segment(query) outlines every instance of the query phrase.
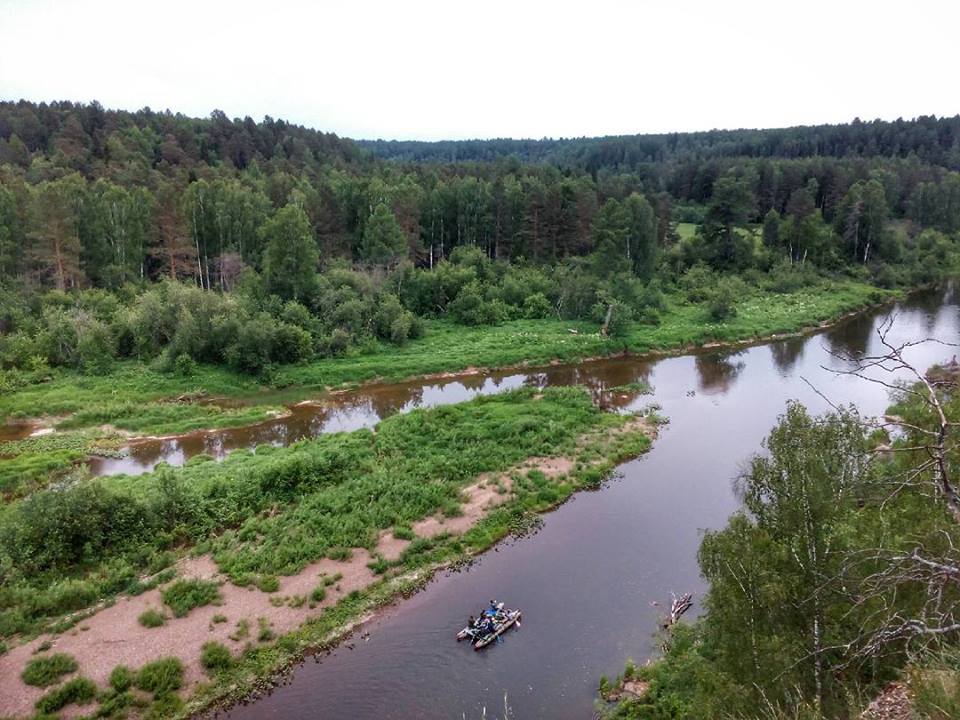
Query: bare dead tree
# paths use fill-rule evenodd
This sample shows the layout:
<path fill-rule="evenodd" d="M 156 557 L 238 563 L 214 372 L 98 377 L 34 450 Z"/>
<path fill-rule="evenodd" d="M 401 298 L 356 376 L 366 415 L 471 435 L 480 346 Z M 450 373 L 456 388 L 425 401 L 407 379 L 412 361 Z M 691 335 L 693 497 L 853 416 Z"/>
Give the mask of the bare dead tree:
<path fill-rule="evenodd" d="M 960 525 L 960 495 L 950 471 L 948 458 L 957 450 L 953 433 L 960 423 L 947 418 L 941 395 L 950 382 L 938 378 L 936 374 L 922 372 L 905 358 L 905 352 L 915 346 L 930 343 L 956 348 L 958 344 L 930 338 L 895 345 L 887 339 L 895 319 L 895 315 L 890 314 L 876 331 L 884 352 L 874 355 L 831 352 L 833 356 L 850 365 L 849 369 L 842 370 L 823 368 L 837 374 L 854 376 L 869 382 L 878 384 L 906 398 L 915 398 L 925 405 L 934 420 L 932 428 L 908 422 L 899 416 L 886 415 L 874 425 L 888 431 L 892 429 L 918 439 L 917 443 L 897 448 L 897 452 L 917 453 L 926 459 L 911 468 L 911 477 L 915 479 L 928 474 L 955 521 Z M 909 381 L 896 377 L 907 376 Z"/>

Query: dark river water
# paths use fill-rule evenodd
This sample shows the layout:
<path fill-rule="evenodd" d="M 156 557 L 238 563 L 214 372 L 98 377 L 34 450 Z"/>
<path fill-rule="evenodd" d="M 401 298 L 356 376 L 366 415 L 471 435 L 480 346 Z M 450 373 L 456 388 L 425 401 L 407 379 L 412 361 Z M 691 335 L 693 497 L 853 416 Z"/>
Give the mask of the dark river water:
<path fill-rule="evenodd" d="M 816 335 L 760 345 L 733 352 L 707 353 L 648 361 L 622 359 L 553 367 L 541 372 L 484 375 L 437 384 L 408 383 L 341 395 L 321 406 L 297 406 L 292 418 L 245 429 L 152 444 L 123 462 L 149 467 L 160 458 L 177 461 L 198 450 L 216 455 L 243 444 L 280 443 L 334 429 L 352 429 L 411 407 L 461 401 L 475 395 L 524 385 L 585 384 L 600 396 L 603 389 L 644 379 L 655 387 L 653 396 L 620 401 L 631 409 L 656 401 L 670 420 L 647 456 L 621 465 L 615 478 L 598 491 L 581 493 L 546 518 L 542 531 L 525 539 L 503 542 L 466 571 L 439 575 L 425 590 L 395 606 L 364 628 L 370 638 L 355 637 L 330 655 L 297 667 L 288 683 L 254 704 L 234 708 L 229 715 L 235 720 L 258 718 L 502 718 L 506 701 L 514 718 L 590 718 L 599 675 L 616 676 L 629 656 L 641 663 L 653 653 L 657 622 L 673 593 L 693 592 L 695 613 L 705 590 L 695 559 L 703 529 L 720 528 L 738 505 L 732 482 L 792 398 L 819 413 L 829 404 L 809 384 L 835 404 L 854 403 L 867 415 L 882 413 L 889 399 L 881 386 L 830 372 L 845 366 L 831 354 L 880 350 L 876 330 L 889 310 L 863 315 Z M 932 337 L 954 342 L 960 339 L 960 317 L 954 288 L 919 294 L 891 310 L 896 315 L 889 338 L 896 342 Z M 477 652 L 453 639 L 466 616 L 494 596 L 523 611 L 523 625 L 487 651 Z M 928 343 L 914 348 L 909 357 L 921 367 L 950 358 L 953 350 Z"/>

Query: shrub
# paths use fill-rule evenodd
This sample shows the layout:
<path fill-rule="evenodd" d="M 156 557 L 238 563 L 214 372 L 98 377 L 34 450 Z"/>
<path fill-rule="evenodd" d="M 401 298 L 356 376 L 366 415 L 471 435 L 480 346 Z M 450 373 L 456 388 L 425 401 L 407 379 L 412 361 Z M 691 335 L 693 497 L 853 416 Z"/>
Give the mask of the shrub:
<path fill-rule="evenodd" d="M 317 603 L 321 602 L 325 599 L 326 595 L 326 590 L 323 585 L 319 585 L 313 589 L 310 596 L 312 601 Z"/>
<path fill-rule="evenodd" d="M 136 676 L 134 672 L 126 666 L 122 665 L 117 665 L 111 672 L 109 679 L 110 686 L 116 691 L 121 693 L 127 691 L 133 684 Z"/>
<path fill-rule="evenodd" d="M 201 664 L 207 671 L 216 671 L 229 668 L 232 663 L 232 656 L 228 647 L 221 643 L 213 641 L 208 641 L 202 646 L 201 657 Z"/>
<path fill-rule="evenodd" d="M 175 374 L 181 377 L 191 377 L 197 372 L 197 363 L 191 356 L 185 353 L 182 353 L 177 356 L 174 362 L 174 370 Z"/>
<path fill-rule="evenodd" d="M 213 616 L 212 621 L 215 624 L 225 623 L 228 620 L 226 616 L 218 613 Z"/>
<path fill-rule="evenodd" d="M 548 319 L 553 313 L 553 308 L 545 295 L 539 292 L 526 297 L 523 302 L 522 314 L 524 318 L 531 319 Z"/>
<path fill-rule="evenodd" d="M 151 608 L 139 615 L 138 622 L 143 626 L 147 628 L 154 628 L 162 626 L 165 622 L 165 616 L 154 608 Z"/>
<path fill-rule="evenodd" d="M 76 671 L 78 666 L 76 660 L 70 655 L 59 653 L 53 655 L 32 659 L 26 666 L 21 675 L 22 682 L 37 687 L 46 687 L 59 681 L 60 676 Z"/>
<path fill-rule="evenodd" d="M 276 576 L 270 575 L 261 575 L 257 580 L 257 586 L 262 592 L 269 593 L 273 593 L 279 591 L 279 582 Z"/>
<path fill-rule="evenodd" d="M 182 617 L 188 614 L 192 609 L 220 601 L 219 587 L 217 583 L 209 581 L 191 579 L 193 580 L 178 580 L 163 591 L 162 596 L 164 603 L 170 607 L 175 617 Z"/>
<path fill-rule="evenodd" d="M 97 693 L 97 686 L 87 678 L 75 678 L 45 695 L 35 704 L 35 708 L 41 713 L 53 713 L 70 704 L 84 704 L 93 700 Z"/>
<path fill-rule="evenodd" d="M 727 320 L 736 316 L 736 303 L 746 291 L 744 284 L 739 278 L 722 278 L 707 295 L 707 308 L 710 318 L 715 321 Z"/>
<path fill-rule="evenodd" d="M 140 690 L 160 695 L 179 689 L 182 685 L 183 675 L 183 667 L 181 662 L 178 658 L 170 657 L 146 664 L 137 673 L 134 684 Z"/>

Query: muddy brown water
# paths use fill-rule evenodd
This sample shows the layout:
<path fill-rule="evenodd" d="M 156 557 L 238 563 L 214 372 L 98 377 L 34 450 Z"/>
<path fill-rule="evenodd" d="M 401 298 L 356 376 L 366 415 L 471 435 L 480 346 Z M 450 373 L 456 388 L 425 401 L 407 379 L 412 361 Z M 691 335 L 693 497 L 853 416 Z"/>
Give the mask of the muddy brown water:
<path fill-rule="evenodd" d="M 446 381 L 373 387 L 324 400 L 320 405 L 295 407 L 290 417 L 250 427 L 139 446 L 113 470 L 141 471 L 159 461 L 178 462 L 199 451 L 219 456 L 233 447 L 286 443 L 322 432 L 366 426 L 390 414 L 526 385 L 585 384 L 599 394 L 606 388 L 644 380 L 655 386 L 654 395 L 612 399 L 629 410 L 656 401 L 670 421 L 647 456 L 619 466 L 617 476 L 598 491 L 581 493 L 546 518 L 542 530 L 531 537 L 501 543 L 463 572 L 442 574 L 421 592 L 377 617 L 331 655 L 304 662 L 273 694 L 229 711 L 231 720 L 357 718 L 502 718 L 505 699 L 514 718 L 590 718 L 599 675 L 616 676 L 629 656 L 641 663 L 655 652 L 656 625 L 672 593 L 693 592 L 696 613 L 705 590 L 695 558 L 703 530 L 721 527 L 738 505 L 733 481 L 791 399 L 800 400 L 816 413 L 828 410 L 828 402 L 856 404 L 865 414 L 881 414 L 889 400 L 879 385 L 829 372 L 845 368 L 833 353 L 879 351 L 876 331 L 890 308 L 854 318 L 819 334 L 726 351 L 645 361 L 621 359 L 555 367 L 532 373 L 492 373 Z M 952 342 L 960 341 L 960 312 L 953 286 L 913 296 L 892 310 L 896 317 L 889 338 L 896 342 L 931 337 Z M 453 639 L 466 618 L 493 597 L 523 610 L 522 628 L 508 633 L 500 643 L 480 653 Z M 950 358 L 954 349 L 927 344 L 913 348 L 910 358 L 921 367 Z"/>

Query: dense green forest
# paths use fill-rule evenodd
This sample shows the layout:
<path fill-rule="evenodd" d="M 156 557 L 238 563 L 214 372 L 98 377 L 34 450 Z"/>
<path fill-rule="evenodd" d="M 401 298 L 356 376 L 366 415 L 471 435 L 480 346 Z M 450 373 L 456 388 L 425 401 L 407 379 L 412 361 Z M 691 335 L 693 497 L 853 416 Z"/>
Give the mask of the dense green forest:
<path fill-rule="evenodd" d="M 8 385 L 17 385 L 38 368 L 55 365 L 103 372 L 117 358 L 157 359 L 164 366 L 206 361 L 253 373 L 284 364 L 371 348 L 378 343 L 401 345 L 425 332 L 424 320 L 442 318 L 464 325 L 489 325 L 523 317 L 591 321 L 614 337 L 636 323 L 656 324 L 672 300 L 702 303 L 715 322 L 731 317 L 746 290 L 788 292 L 829 278 L 865 281 L 884 287 L 911 286 L 935 280 L 953 264 L 960 221 L 960 118 L 863 123 L 838 126 L 550 141 L 483 141 L 459 143 L 358 143 L 270 118 L 231 120 L 219 111 L 204 120 L 153 111 L 113 112 L 95 104 L 0 102 L 0 359 Z"/>

